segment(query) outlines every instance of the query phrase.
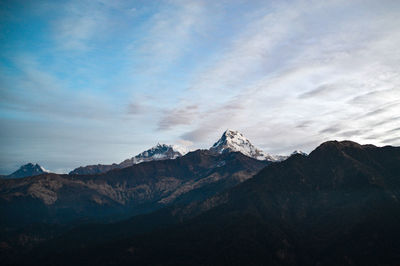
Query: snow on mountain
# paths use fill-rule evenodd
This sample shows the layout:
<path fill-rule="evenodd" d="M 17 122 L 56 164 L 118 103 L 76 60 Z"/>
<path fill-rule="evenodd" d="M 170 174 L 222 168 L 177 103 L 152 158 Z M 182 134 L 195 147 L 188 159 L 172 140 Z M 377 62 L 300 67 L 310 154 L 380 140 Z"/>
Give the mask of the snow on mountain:
<path fill-rule="evenodd" d="M 300 150 L 296 150 L 292 152 L 291 155 L 299 154 L 307 156 L 308 154 Z"/>
<path fill-rule="evenodd" d="M 9 175 L 4 177 L 5 178 L 21 178 L 31 176 L 39 175 L 45 173 L 46 173 L 50 172 L 38 164 L 29 163 L 22 166 L 16 171 Z"/>
<path fill-rule="evenodd" d="M 186 155 L 189 151 L 190 153 L 190 149 L 184 146 L 178 145 L 171 145 L 173 150 L 180 153 L 182 157 L 183 156 Z"/>
<path fill-rule="evenodd" d="M 174 159 L 184 155 L 189 151 L 183 147 L 176 145 L 170 145 L 162 144 L 158 143 L 157 145 L 131 158 L 127 159 L 122 162 L 118 164 L 104 165 L 100 164 L 96 165 L 90 165 L 77 168 L 73 170 L 68 174 L 94 174 L 103 173 L 109 171 L 113 169 L 118 169 L 132 166 L 139 163 L 153 161 L 157 160 Z"/>
<path fill-rule="evenodd" d="M 188 151 L 184 148 L 177 145 L 170 145 L 162 144 L 158 143 L 157 145 L 131 158 L 124 161 L 119 164 L 120 168 L 131 166 L 138 163 L 156 160 L 173 159 L 185 155 Z"/>
<path fill-rule="evenodd" d="M 287 156 L 271 155 L 257 148 L 241 133 L 237 131 L 227 129 L 223 134 L 219 140 L 210 148 L 211 151 L 219 153 L 230 152 L 240 152 L 245 155 L 259 160 L 277 161 L 281 161 L 287 158 Z"/>

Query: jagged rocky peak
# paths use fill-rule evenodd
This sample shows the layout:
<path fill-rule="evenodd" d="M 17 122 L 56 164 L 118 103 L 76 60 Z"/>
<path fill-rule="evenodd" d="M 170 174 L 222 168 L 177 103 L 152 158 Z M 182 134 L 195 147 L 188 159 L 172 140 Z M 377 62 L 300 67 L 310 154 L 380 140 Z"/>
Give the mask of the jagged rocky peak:
<path fill-rule="evenodd" d="M 19 168 L 18 170 L 7 176 L 5 177 L 8 178 L 21 178 L 31 176 L 39 175 L 45 173 L 46 173 L 50 172 L 38 164 L 28 163 Z"/>
<path fill-rule="evenodd" d="M 228 129 L 223 134 L 219 140 L 210 148 L 211 151 L 219 153 L 232 152 L 240 152 L 245 155 L 259 160 L 278 161 L 284 160 L 288 157 L 284 156 L 276 156 L 268 154 L 261 150 L 257 148 L 240 132 Z"/>

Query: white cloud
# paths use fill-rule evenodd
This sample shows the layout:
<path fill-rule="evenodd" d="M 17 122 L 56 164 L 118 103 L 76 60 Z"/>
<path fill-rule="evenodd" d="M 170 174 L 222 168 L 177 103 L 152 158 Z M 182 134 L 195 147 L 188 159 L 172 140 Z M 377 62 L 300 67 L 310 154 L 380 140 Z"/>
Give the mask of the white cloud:
<path fill-rule="evenodd" d="M 173 0 L 167 1 L 160 5 L 159 10 L 150 17 L 142 27 L 141 31 L 146 32 L 146 34 L 135 39 L 129 47 L 130 52 L 134 61 L 140 61 L 139 66 L 134 69 L 135 73 L 143 74 L 147 72 L 153 74 L 164 70 L 181 58 L 190 48 L 190 42 L 201 29 L 205 20 L 205 8 L 202 1 L 188 1 Z"/>
<path fill-rule="evenodd" d="M 399 98 L 400 84 L 398 69 L 400 56 L 395 47 L 400 46 L 400 35 L 395 33 L 400 21 L 395 15 L 396 11 L 389 9 L 377 12 L 365 5 L 356 2 L 349 6 L 350 10 L 361 9 L 356 12 L 361 17 L 354 17 L 350 12 L 343 15 L 339 14 L 343 7 L 343 2 L 333 2 L 311 6 L 299 2 L 297 8 L 280 6 L 262 19 L 256 17 L 254 23 L 247 28 L 227 52 L 211 67 L 203 72 L 194 80 L 187 97 L 198 104 L 204 113 L 204 118 L 192 123 L 193 128 L 183 135 L 191 140 L 208 141 L 218 133 L 203 128 L 221 130 L 227 127 L 237 128 L 247 132 L 266 149 L 288 153 L 296 144 L 309 151 L 319 142 L 329 139 L 343 139 L 348 138 L 364 143 L 371 142 L 379 145 L 387 142 L 390 135 L 393 143 L 399 145 L 399 132 L 395 130 L 387 132 L 392 123 L 380 128 L 371 128 L 372 124 L 389 119 L 400 112 Z M 237 110 L 223 107 L 235 98 L 238 104 L 245 107 Z M 337 132 L 323 130 L 334 125 L 338 127 Z M 314 25 L 309 16 L 318 18 L 319 25 Z M 367 138 L 374 132 L 381 135 L 375 139 Z M 308 126 L 299 127 L 299 122 L 308 120 Z M 329 13 L 333 14 L 326 17 L 320 17 Z"/>

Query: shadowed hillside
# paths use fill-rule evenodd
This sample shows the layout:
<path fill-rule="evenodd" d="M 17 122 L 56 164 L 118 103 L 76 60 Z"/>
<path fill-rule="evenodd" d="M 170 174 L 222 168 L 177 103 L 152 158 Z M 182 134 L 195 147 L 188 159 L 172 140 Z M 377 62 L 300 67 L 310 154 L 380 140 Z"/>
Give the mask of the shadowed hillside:
<path fill-rule="evenodd" d="M 215 203 L 213 208 L 180 224 L 157 227 L 152 231 L 147 228 L 147 233 L 133 232 L 109 241 L 79 247 L 79 240 L 61 238 L 51 243 L 52 247 L 41 255 L 44 261 L 69 264 L 90 262 L 101 265 L 122 264 L 157 265 L 345 265 L 397 265 L 400 261 L 400 231 L 398 227 L 400 220 L 400 147 L 384 147 L 380 148 L 370 145 L 363 145 L 347 142 L 328 142 L 321 145 L 308 156 L 295 155 L 283 162 L 270 165 L 264 169 L 253 178 L 220 195 L 210 198 Z M 145 220 L 152 221 L 156 216 L 158 220 L 170 219 L 171 211 L 147 216 Z M 138 220 L 133 219 L 120 227 L 137 226 Z"/>

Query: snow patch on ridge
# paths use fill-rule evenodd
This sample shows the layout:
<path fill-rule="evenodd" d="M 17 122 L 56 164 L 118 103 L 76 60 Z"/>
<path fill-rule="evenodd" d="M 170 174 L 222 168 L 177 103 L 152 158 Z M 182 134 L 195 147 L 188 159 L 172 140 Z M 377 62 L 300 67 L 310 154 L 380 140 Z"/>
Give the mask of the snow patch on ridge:
<path fill-rule="evenodd" d="M 175 159 L 178 157 L 182 156 L 188 152 L 184 148 L 177 145 L 170 145 L 162 144 L 158 143 L 157 145 L 131 158 L 124 161 L 119 164 L 120 167 L 126 167 L 143 162 L 146 162 L 156 160 Z"/>

